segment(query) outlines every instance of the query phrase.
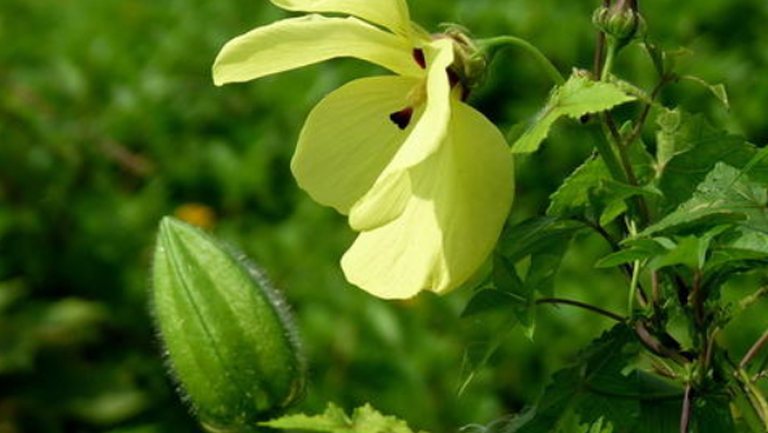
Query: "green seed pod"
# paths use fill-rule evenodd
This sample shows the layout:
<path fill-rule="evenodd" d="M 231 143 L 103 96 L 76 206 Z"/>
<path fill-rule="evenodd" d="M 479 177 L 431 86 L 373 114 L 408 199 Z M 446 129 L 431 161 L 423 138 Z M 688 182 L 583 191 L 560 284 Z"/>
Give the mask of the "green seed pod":
<path fill-rule="evenodd" d="M 253 431 L 257 422 L 275 415 L 302 396 L 305 383 L 305 368 L 295 331 L 284 301 L 258 269 L 247 263 L 201 230 L 167 216 L 161 223 L 154 259 L 153 290 L 154 311 L 160 336 L 166 348 L 169 364 L 183 392 L 187 395 L 204 427 L 210 431 L 245 432 Z"/>

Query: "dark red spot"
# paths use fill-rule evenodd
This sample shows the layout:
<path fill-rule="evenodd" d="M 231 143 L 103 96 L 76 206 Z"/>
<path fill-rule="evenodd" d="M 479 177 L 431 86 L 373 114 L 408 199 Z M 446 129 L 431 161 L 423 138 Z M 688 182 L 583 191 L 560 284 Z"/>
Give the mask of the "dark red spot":
<path fill-rule="evenodd" d="M 416 62 L 422 69 L 426 69 L 426 61 L 425 56 L 423 50 L 419 49 L 414 49 L 413 52 L 413 57 Z"/>
<path fill-rule="evenodd" d="M 392 122 L 397 125 L 399 129 L 404 130 L 407 128 L 410 123 L 413 114 L 413 110 L 410 106 L 400 111 L 392 113 L 389 117 Z"/>
<path fill-rule="evenodd" d="M 448 67 L 446 70 L 449 80 L 450 87 L 452 88 L 457 84 L 460 82 L 460 78 L 458 74 Z"/>
<path fill-rule="evenodd" d="M 463 86 L 461 88 L 461 99 L 462 101 L 466 101 L 469 99 L 471 92 L 469 89 Z"/>

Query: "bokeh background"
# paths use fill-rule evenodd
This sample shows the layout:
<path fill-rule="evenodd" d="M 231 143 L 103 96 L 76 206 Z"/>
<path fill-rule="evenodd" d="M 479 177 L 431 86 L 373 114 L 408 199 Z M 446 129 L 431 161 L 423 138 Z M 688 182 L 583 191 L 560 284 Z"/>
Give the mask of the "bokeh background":
<path fill-rule="evenodd" d="M 352 78 L 382 71 L 353 60 L 339 60 L 246 84 L 215 88 L 209 70 L 218 50 L 230 37 L 288 15 L 264 0 L 1 0 L 0 5 L 0 433 L 118 432 L 122 433 L 193 432 L 199 429 L 167 377 L 147 304 L 151 255 L 156 227 L 162 215 L 174 214 L 198 223 L 245 252 L 268 272 L 293 305 L 310 361 L 310 390 L 297 410 L 320 411 L 328 400 L 349 408 L 368 403 L 432 432 L 451 432 L 471 423 L 488 423 L 533 402 L 553 370 L 569 362 L 578 348 L 611 324 L 577 310 L 542 307 L 533 341 L 515 329 L 462 395 L 457 394 L 466 346 L 494 336 L 494 329 L 481 321 L 458 318 L 472 291 L 470 286 L 442 298 L 426 294 L 404 303 L 376 300 L 345 282 L 337 261 L 354 236 L 341 216 L 312 202 L 293 182 L 288 165 L 304 117 L 321 96 Z M 768 143 L 768 3 L 763 0 L 700 0 L 693 4 L 672 0 L 640 1 L 653 37 L 666 48 L 688 47 L 695 52 L 683 62 L 682 70 L 728 86 L 732 109 L 727 110 L 704 89 L 690 83 L 673 86 L 662 96 L 760 145 Z M 591 13 L 599 2 L 582 0 L 410 0 L 414 20 L 435 31 L 442 22 L 462 23 L 480 37 L 510 34 L 526 37 L 548 54 L 562 71 L 591 65 L 594 42 Z M 591 152 L 588 137 L 579 125 L 565 123 L 557 127 L 543 152 L 518 161 L 518 196 L 511 220 L 518 221 L 545 211 L 549 193 Z M 524 53 L 510 51 L 494 63 L 486 84 L 471 100 L 504 130 L 535 115 L 552 85 Z M 595 259 L 607 252 L 599 239 L 578 238 L 557 282 L 560 294 L 623 312 L 626 297 L 620 276 L 592 269 Z M 761 303 L 733 325 L 723 338 L 735 351 L 743 351 L 768 322 Z M 638 48 L 631 48 L 619 63 L 618 73 L 649 89 L 655 83 L 651 65 Z M 726 294 L 735 299 L 745 293 L 737 283 Z M 652 126 L 645 137 L 652 143 Z"/>

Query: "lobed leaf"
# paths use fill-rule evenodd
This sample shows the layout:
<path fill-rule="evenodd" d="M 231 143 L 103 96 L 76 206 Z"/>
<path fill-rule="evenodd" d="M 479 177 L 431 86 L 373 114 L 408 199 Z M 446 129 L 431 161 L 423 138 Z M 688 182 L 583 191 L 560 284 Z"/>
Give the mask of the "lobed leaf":
<path fill-rule="evenodd" d="M 532 153 L 538 150 L 541 144 L 546 138 L 552 125 L 560 118 L 564 116 L 577 119 L 587 114 L 603 112 L 616 106 L 637 99 L 629 95 L 614 84 L 594 81 L 587 77 L 576 75 L 572 75 L 566 83 L 553 91 L 545 107 L 537 116 L 525 132 L 512 146 L 512 153 Z"/>
<path fill-rule="evenodd" d="M 717 163 L 713 169 L 696 189 L 692 197 L 660 221 L 644 230 L 640 236 L 648 236 L 664 232 L 670 233 L 695 232 L 705 231 L 718 225 L 736 223 L 761 231 L 768 231 L 768 216 L 766 206 L 768 199 L 764 186 L 742 175 L 741 171 L 724 163 Z"/>
<path fill-rule="evenodd" d="M 302 414 L 285 416 L 266 422 L 260 423 L 260 425 L 276 429 L 309 431 L 335 433 L 415 433 L 408 426 L 406 422 L 391 416 L 382 415 L 368 404 L 354 410 L 350 417 L 343 410 L 330 402 L 325 412 L 320 415 L 311 416 Z M 418 433 L 427 433 L 420 430 Z"/>

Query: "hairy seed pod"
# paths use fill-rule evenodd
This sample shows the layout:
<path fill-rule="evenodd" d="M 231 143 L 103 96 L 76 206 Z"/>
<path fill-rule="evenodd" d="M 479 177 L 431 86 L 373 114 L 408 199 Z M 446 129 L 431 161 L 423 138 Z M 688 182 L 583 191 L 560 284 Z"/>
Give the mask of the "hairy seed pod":
<path fill-rule="evenodd" d="M 305 382 L 305 369 L 296 334 L 285 303 L 261 272 L 201 230 L 167 216 L 161 223 L 154 259 L 153 284 L 153 305 L 160 336 L 165 346 L 172 373 L 191 402 L 201 422 L 209 431 L 247 432 L 252 430 L 257 422 L 276 414 L 302 396 Z"/>

